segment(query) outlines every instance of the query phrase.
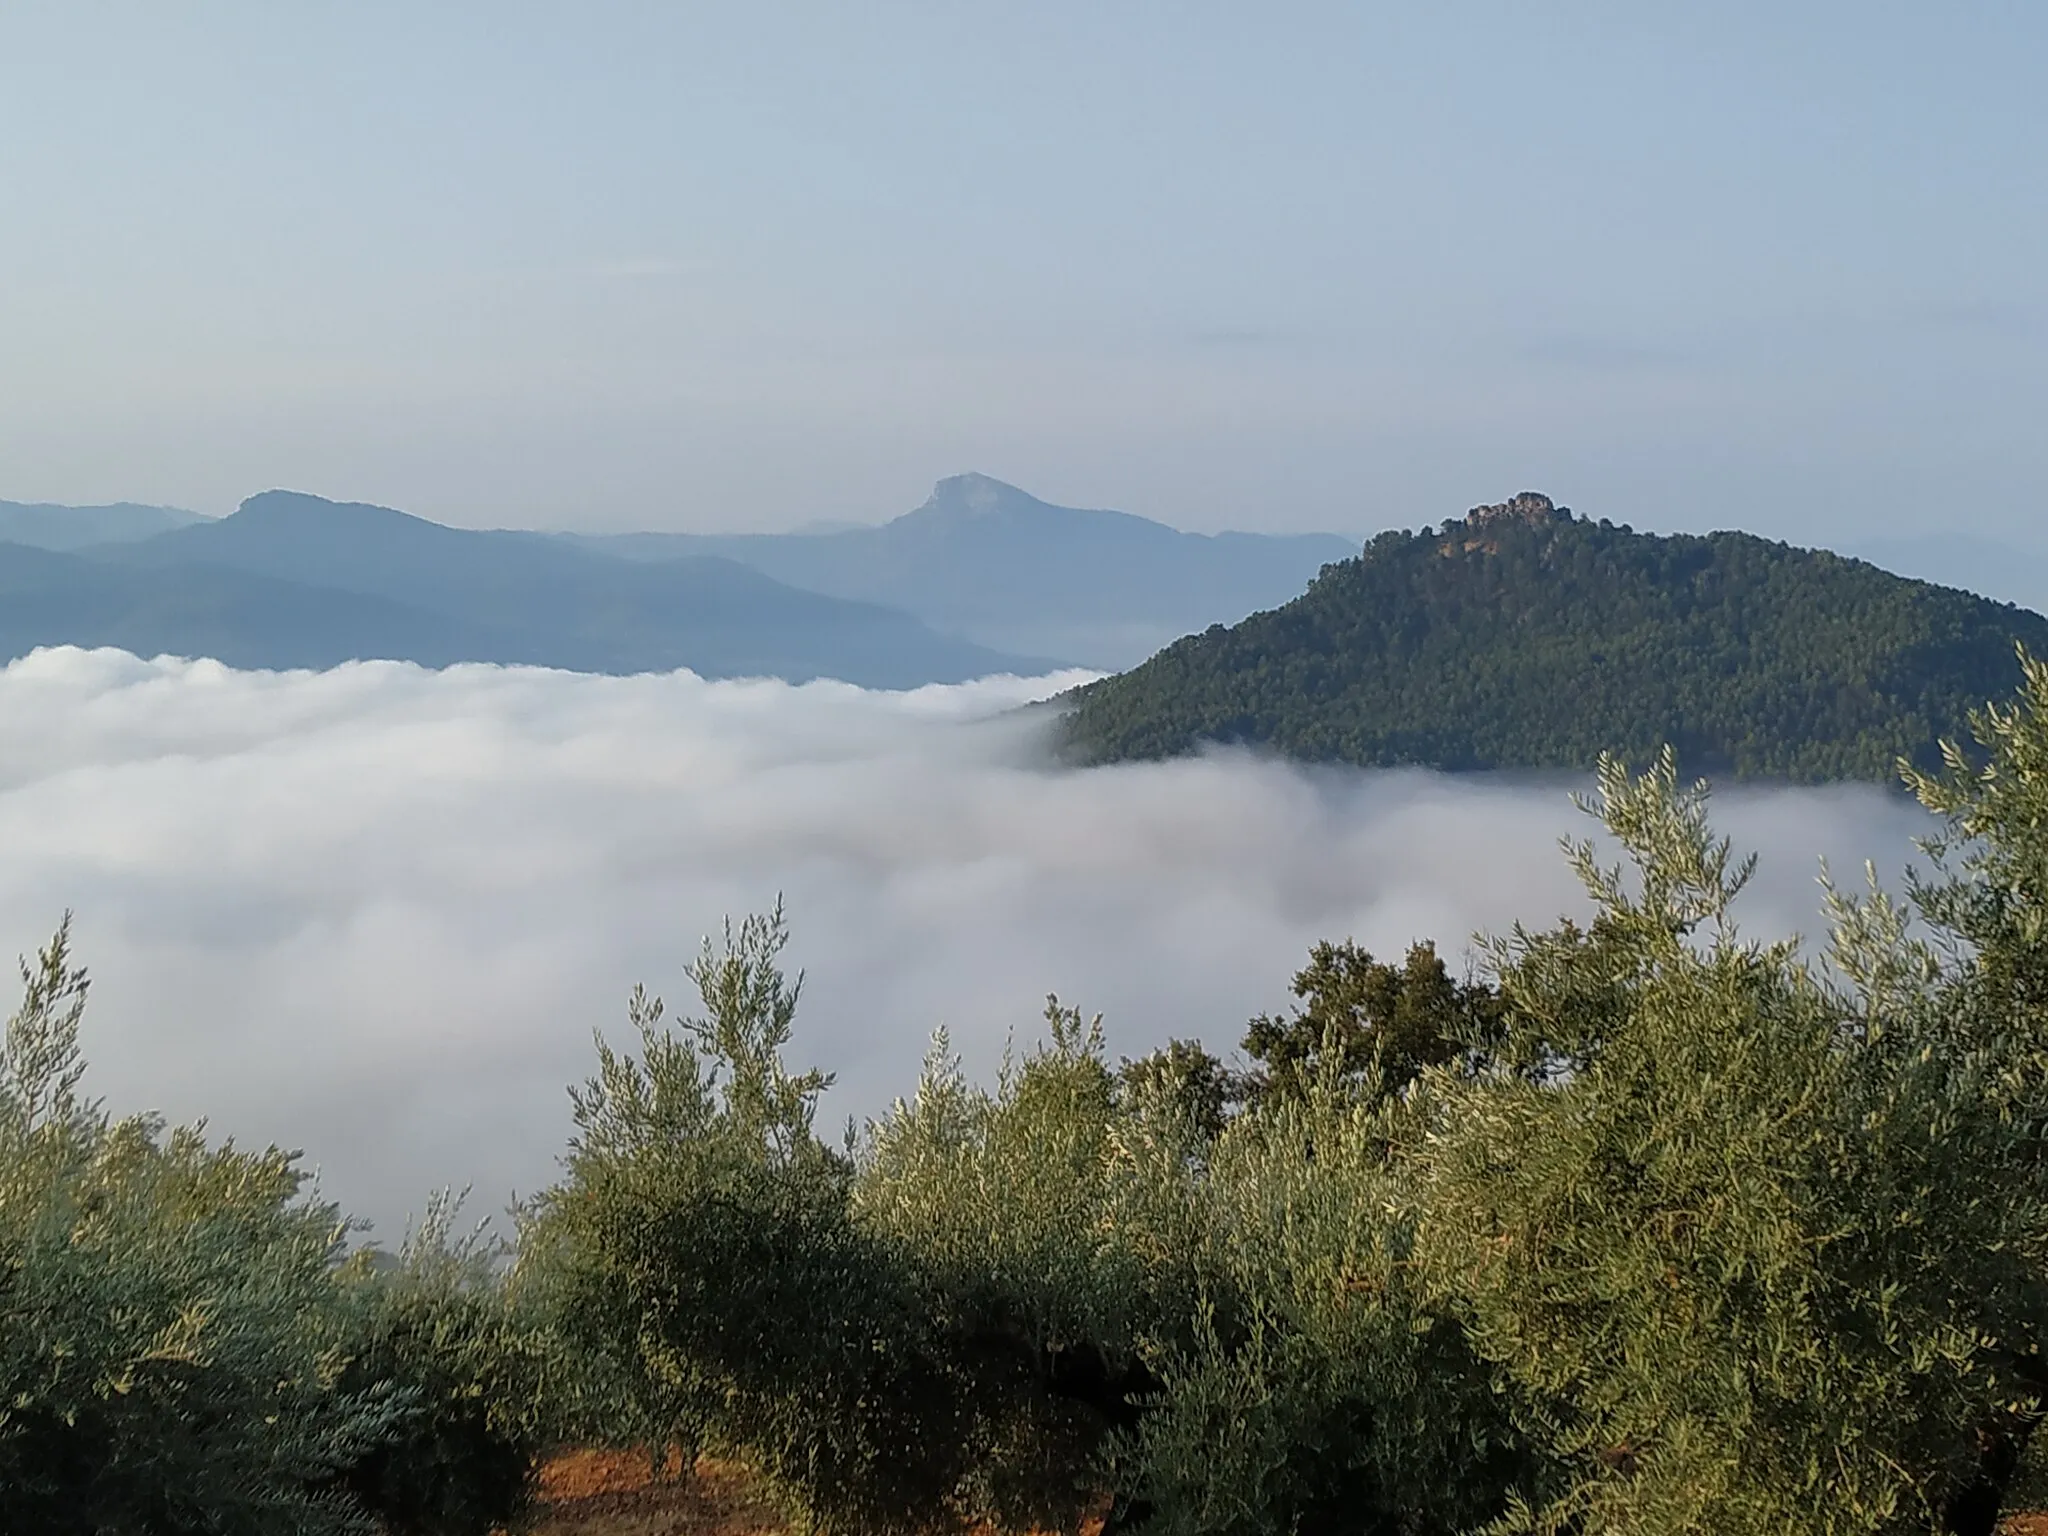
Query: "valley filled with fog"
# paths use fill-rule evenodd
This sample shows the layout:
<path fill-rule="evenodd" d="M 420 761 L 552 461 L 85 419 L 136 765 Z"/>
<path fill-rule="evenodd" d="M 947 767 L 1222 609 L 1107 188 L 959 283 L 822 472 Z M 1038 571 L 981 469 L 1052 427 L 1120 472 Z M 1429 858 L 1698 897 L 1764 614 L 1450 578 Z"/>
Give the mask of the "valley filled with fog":
<path fill-rule="evenodd" d="M 95 987 L 85 1029 L 89 1088 L 118 1113 L 154 1107 L 178 1122 L 207 1115 L 215 1134 L 305 1148 L 326 1192 L 394 1238 L 434 1184 L 473 1185 L 472 1210 L 488 1214 L 550 1179 L 569 1128 L 565 1087 L 589 1072 L 593 1029 L 623 1037 L 625 994 L 639 981 L 688 1011 L 682 967 L 721 918 L 788 902 L 794 963 L 807 969 L 797 1054 L 839 1074 L 822 1119 L 874 1114 L 910 1083 L 935 1025 L 945 1024 L 972 1074 L 993 1075 L 1007 1040 L 1033 1041 L 1046 992 L 1104 1016 L 1112 1055 L 1135 1055 L 1175 1034 L 1234 1048 L 1248 1014 L 1285 1005 L 1288 979 L 1315 939 L 1350 936 L 1387 955 L 1426 935 L 1463 960 L 1471 932 L 1583 910 L 1556 841 L 1591 829 L 1568 801 L 1574 781 L 1305 768 L 1238 752 L 1081 770 L 1052 764 L 1045 711 L 1018 711 L 1086 674 L 874 693 L 841 683 L 706 682 L 689 673 L 610 678 L 522 668 L 358 663 L 319 673 L 238 672 L 215 664 L 63 649 L 37 652 L 0 672 L 0 708 L 13 726 L 0 748 L 0 942 L 30 951 L 69 907 Z M 1717 798 L 1717 824 L 1764 859 L 1743 911 L 1752 933 L 1818 932 L 1817 857 L 1851 880 L 1866 857 L 1894 880 L 1928 822 L 1915 804 L 1876 786 L 1730 789 Z"/>

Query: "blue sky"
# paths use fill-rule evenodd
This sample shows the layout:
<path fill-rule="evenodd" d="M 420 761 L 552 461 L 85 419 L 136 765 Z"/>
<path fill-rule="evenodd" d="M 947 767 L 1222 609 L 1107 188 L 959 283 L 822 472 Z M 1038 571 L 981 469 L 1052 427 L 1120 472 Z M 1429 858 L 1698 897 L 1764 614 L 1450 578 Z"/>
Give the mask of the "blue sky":
<path fill-rule="evenodd" d="M 389 503 L 454 522 L 575 527 L 766 528 L 907 510 L 939 475 L 980 468 L 1059 501 L 1124 507 L 1191 527 L 1371 529 L 1436 520 L 1525 486 L 1638 527 L 1742 527 L 1820 543 L 1955 530 L 2048 547 L 2048 194 L 2048 8 L 2037 4 L 1568 5 L 907 5 L 15 4 L 0 5 L 0 498 L 165 500 L 217 512 L 272 484 Z"/>

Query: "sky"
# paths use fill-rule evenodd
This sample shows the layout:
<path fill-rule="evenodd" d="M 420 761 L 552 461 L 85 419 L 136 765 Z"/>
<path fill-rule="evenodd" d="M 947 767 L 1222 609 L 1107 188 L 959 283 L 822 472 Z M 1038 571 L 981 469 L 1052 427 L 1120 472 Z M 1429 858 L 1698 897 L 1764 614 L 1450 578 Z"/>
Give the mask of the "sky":
<path fill-rule="evenodd" d="M 1431 937 L 1458 971 L 1472 961 L 1471 933 L 1587 912 L 1556 839 L 1598 832 L 1569 802 L 1570 781 L 1303 768 L 1239 753 L 1077 771 L 1049 763 L 1042 718 L 1011 710 L 1074 679 L 998 679 L 889 695 L 833 683 L 705 682 L 687 673 L 612 679 L 532 669 L 357 663 L 319 674 L 237 673 L 217 664 L 58 648 L 0 668 L 0 945 L 31 949 L 74 909 L 76 954 L 96 977 L 83 1031 L 88 1089 L 119 1115 L 154 1109 L 220 1137 L 303 1149 L 325 1192 L 394 1242 L 434 1188 L 472 1186 L 472 1210 L 486 1216 L 551 1181 L 571 1128 L 566 1088 L 594 1070 L 593 1031 L 626 1046 L 625 999 L 636 981 L 692 1012 L 683 966 L 724 919 L 787 902 L 791 964 L 807 971 L 792 1056 L 840 1074 L 819 1118 L 828 1132 L 910 1091 L 935 1027 L 945 1025 L 970 1074 L 991 1081 L 1007 1044 L 1033 1045 L 1047 992 L 1103 1018 L 1112 1060 L 1187 1036 L 1228 1052 L 1251 1015 L 1288 1005 L 1287 982 L 1317 939 L 1352 937 L 1384 957 Z M 1818 857 L 1851 883 L 1867 858 L 1895 888 L 1927 817 L 1896 791 L 1848 785 L 1808 789 L 1731 788 L 1715 799 L 1717 826 L 1763 861 L 1737 912 L 1754 937 L 1821 933 Z"/>
<path fill-rule="evenodd" d="M 2048 96 L 2048 9 L 2034 3 L 1576 4 L 900 4 L 126 3 L 8 0 L 0 26 L 0 498 L 163 501 L 217 514 L 270 485 L 380 502 L 453 523 L 578 528 L 762 529 L 907 511 L 940 475 L 981 469 L 1060 503 L 1122 507 L 1191 528 L 1371 530 L 1437 521 L 1525 487 L 1638 528 L 1742 527 L 1810 543 L 1957 531 L 2044 548 L 2037 489 L 2048 480 Z"/>

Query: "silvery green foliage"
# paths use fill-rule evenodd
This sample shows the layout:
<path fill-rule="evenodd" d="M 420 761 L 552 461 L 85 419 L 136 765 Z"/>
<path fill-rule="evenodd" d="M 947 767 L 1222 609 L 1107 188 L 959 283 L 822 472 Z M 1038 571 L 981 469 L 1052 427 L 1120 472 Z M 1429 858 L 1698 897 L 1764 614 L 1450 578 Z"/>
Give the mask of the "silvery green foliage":
<path fill-rule="evenodd" d="M 977 1431 L 949 1505 L 960 1517 L 993 1519 L 1001 1528 L 1073 1529 L 1101 1486 L 1099 1461 L 1111 1429 L 1136 1418 L 1132 1399 L 1156 1387 L 1144 1350 L 1163 1319 L 1184 1315 L 1193 1290 L 1185 1182 L 1193 1120 L 1159 1091 L 1125 1095 L 1105 1059 L 1100 1019 L 1047 999 L 1045 1043 L 1005 1063 L 994 1093 L 967 1083 L 940 1032 L 916 1093 L 869 1128 L 852 1194 L 855 1217 L 919 1277 L 944 1328 L 945 1348 L 964 1377 Z"/>
<path fill-rule="evenodd" d="M 687 970 L 706 1011 L 670 1029 L 661 1001 L 637 990 L 629 1007 L 640 1049 L 622 1053 L 599 1041 L 599 1073 L 571 1095 L 576 1128 L 563 1182 L 535 1202 L 522 1233 L 517 1289 L 547 1302 L 588 1371 L 572 1416 L 624 1442 L 718 1446 L 748 1454 L 797 1509 L 877 1531 L 891 1529 L 914 1486 L 951 1484 L 953 1473 L 930 1471 L 924 1450 L 952 1464 L 954 1441 L 942 1435 L 918 1444 L 908 1417 L 915 1405 L 946 1400 L 952 1385 L 929 1347 L 929 1310 L 914 1283 L 849 1216 L 850 1164 L 811 1134 L 815 1101 L 827 1078 L 786 1073 L 781 1062 L 799 989 L 785 982 L 777 961 L 787 939 L 779 911 L 743 922 Z"/>
<path fill-rule="evenodd" d="M 1044 1352 L 1106 1343 L 1126 1353 L 1149 1262 L 1112 1217 L 1128 1191 L 1118 1186 L 1113 1077 L 1104 1059 L 1100 1022 L 1048 999 L 1048 1043 L 1006 1066 L 994 1095 L 966 1084 L 940 1036 L 913 1102 L 899 1105 L 872 1128 L 855 1187 L 854 1206 L 866 1226 L 912 1253 L 961 1307 L 1000 1306 L 1013 1319 L 1028 1349 Z"/>
<path fill-rule="evenodd" d="M 1222 1064 L 1186 1043 L 1112 1071 L 1095 1021 L 1053 1002 L 1044 1044 L 1008 1062 L 992 1090 L 968 1082 L 940 1035 L 916 1091 L 838 1155 L 810 1130 L 821 1079 L 781 1067 L 795 995 L 776 971 L 781 915 L 751 921 L 693 970 L 712 1016 L 675 1037 L 637 994 L 638 1059 L 600 1050 L 600 1074 L 580 1095 L 571 1177 L 543 1203 L 529 1248 L 645 1428 L 679 1429 L 750 1454 L 822 1529 L 911 1533 L 971 1523 L 1068 1529 L 1106 1498 L 1112 1527 L 1181 1536 L 1780 1536 L 1991 1536 L 2048 1393 L 2048 669 L 2029 660 L 2023 697 L 1975 722 L 1981 757 L 1951 749 L 1947 775 L 1912 782 L 1948 825 L 1906 898 L 1825 890 L 1832 933 L 1824 957 L 1743 934 L 1734 906 L 1753 865 L 1712 834 L 1704 785 L 1684 786 L 1668 753 L 1640 777 L 1603 760 L 1594 810 L 1622 860 L 1568 844 L 1595 916 L 1494 940 L 1471 1034 L 1398 1083 L 1326 1049 L 1310 1081 L 1232 1114 Z"/>
<path fill-rule="evenodd" d="M 598 1074 L 573 1096 L 577 1131 L 564 1182 L 536 1204 L 523 1237 L 520 1285 L 550 1297 L 599 1379 L 587 1407 L 620 1438 L 705 1444 L 748 1456 L 803 1519 L 834 1530 L 917 1531 L 986 1515 L 1074 1520 L 1095 1490 L 1090 1465 L 1105 1426 L 1094 1399 L 1122 1407 L 1116 1373 L 1134 1368 L 1129 1317 L 1143 1264 L 1136 1250 L 1097 1235 L 1110 1191 L 1108 1144 L 1113 1088 L 1096 1027 L 1054 1005 L 1051 1045 L 1016 1064 L 993 1099 L 968 1088 L 940 1053 L 915 1104 L 902 1107 L 848 1153 L 824 1146 L 811 1128 L 822 1076 L 788 1073 L 781 1063 L 797 992 L 777 968 L 785 934 L 779 912 L 743 922 L 689 969 L 705 1012 L 672 1031 L 658 1001 L 636 992 L 629 1012 L 641 1040 L 633 1054 L 599 1046 Z"/>
<path fill-rule="evenodd" d="M 1106 1064 L 1099 1021 L 1049 1000 L 1044 1043 L 1008 1060 L 992 1091 L 966 1081 L 941 1032 L 915 1094 L 867 1129 L 849 1162 L 809 1137 L 810 1105 L 765 1123 L 732 1060 L 787 1036 L 786 989 L 764 977 L 783 939 L 775 917 L 743 924 L 699 975 L 756 974 L 758 985 L 704 994 L 708 1017 L 671 1034 L 644 993 L 631 1006 L 643 1043 L 635 1057 L 600 1049 L 599 1075 L 576 1095 L 579 1135 L 566 1182 L 539 1205 L 524 1257 L 622 1391 L 621 1437 L 672 1434 L 746 1455 L 780 1485 L 798 1514 L 832 1531 L 928 1531 L 988 1520 L 1001 1529 L 1073 1529 L 1109 1493 L 1115 1518 L 1173 1531 L 1451 1530 L 1499 1511 L 1518 1445 L 1458 1333 L 1420 1312 L 1387 1177 L 1390 1109 L 1374 1087 L 1337 1084 L 1223 1130 L 1213 1064 L 1185 1046 L 1115 1072 Z M 756 1080 L 795 1082 L 776 1063 Z"/>
<path fill-rule="evenodd" d="M 807 1158 L 816 1144 L 811 1132 L 817 1097 L 831 1084 L 830 1076 L 814 1072 L 791 1076 L 782 1063 L 803 984 L 802 974 L 789 982 L 778 965 L 789 936 L 780 902 L 769 914 L 747 916 L 736 931 L 728 919 L 720 949 L 704 938 L 698 959 L 684 969 L 706 1011 L 680 1023 L 680 1033 L 665 1024 L 665 1003 L 637 987 L 629 1001 L 629 1021 L 638 1037 L 640 1055 L 621 1054 L 598 1036 L 599 1073 L 571 1095 L 576 1131 L 569 1166 L 589 1170 L 624 1168 L 637 1158 L 687 1152 L 712 1135 L 754 1145 L 768 1163 L 785 1164 Z"/>
<path fill-rule="evenodd" d="M 540 1320 L 508 1303 L 489 1242 L 453 1235 L 454 1200 L 441 1196 L 391 1263 L 368 1251 L 343 1257 L 350 1226 L 335 1207 L 308 1195 L 295 1153 L 208 1145 L 198 1127 L 169 1130 L 153 1116 L 114 1120 L 78 1094 L 84 1073 L 78 1036 L 89 984 L 70 959 L 68 920 L 24 974 L 24 999 L 0 1042 L 0 1528 L 13 1536 L 265 1536 L 376 1531 L 385 1536 L 479 1536 L 520 1509 L 546 1411 L 540 1399 L 554 1356 Z"/>
<path fill-rule="evenodd" d="M 347 1362 L 337 1382 L 343 1394 L 387 1393 L 402 1397 L 408 1407 L 389 1432 L 358 1455 L 344 1471 L 339 1484 L 375 1517 L 383 1536 L 481 1536 L 510 1522 L 529 1502 L 533 1460 L 558 1430 L 555 1396 L 574 1374 L 542 1309 L 508 1290 L 504 1268 L 509 1249 L 491 1235 L 489 1221 L 457 1229 L 462 1197 L 446 1190 L 435 1194 L 395 1255 L 363 1249 L 337 1275 L 348 1315 Z"/>
<path fill-rule="evenodd" d="M 1968 983 L 1954 995 L 1973 1027 L 2032 1035 L 2048 1012 L 2048 723 L 2048 662 L 2020 652 L 2024 688 L 2010 705 L 1991 704 L 1970 718 L 1975 752 L 1956 742 L 1943 743 L 1944 773 L 1925 774 L 1905 769 L 1907 780 L 1926 806 L 1944 819 L 1944 831 L 1924 844 L 1935 865 L 1935 876 L 1913 880 L 1911 891 L 1915 902 L 1951 941 L 1951 954 L 1967 954 L 1970 963 L 1954 968 Z"/>
<path fill-rule="evenodd" d="M 1602 868 L 1584 844 L 1570 850 L 1598 910 L 1591 927 L 1515 932 L 1493 952 L 1512 1027 L 1493 1070 L 1471 1077 L 1432 1073 L 1417 1104 L 1429 1127 L 1398 1160 L 1432 1308 L 1457 1322 L 1499 1376 L 1522 1431 L 1552 1465 L 1542 1489 L 1516 1495 L 1499 1533 L 1860 1533 L 1992 1530 L 2004 1481 L 2041 1405 L 2048 1169 L 2038 1153 L 2048 1114 L 2039 1013 L 1999 1029 L 1959 1028 L 1959 1000 L 1981 993 L 1989 955 L 1944 973 L 1893 902 L 1832 893 L 1834 981 L 1787 944 L 1747 941 L 1729 910 L 1747 872 L 1707 830 L 1704 786 L 1681 789 L 1669 755 L 1639 779 L 1604 761 L 1598 810 L 1633 870 Z M 1997 846 L 2038 837 L 2038 825 L 1987 817 L 1977 828 Z M 2034 698 L 2027 733 L 2045 731 Z"/>
<path fill-rule="evenodd" d="M 331 1483 L 406 1412 L 401 1395 L 376 1389 L 356 1396 L 336 1390 L 346 1326 L 333 1275 L 346 1227 L 333 1207 L 302 1197 L 303 1177 L 290 1153 L 207 1146 L 196 1129 L 169 1130 L 150 1117 L 114 1121 L 77 1095 L 82 1071 L 76 1038 L 88 980 L 69 960 L 68 922 L 24 974 L 25 995 L 0 1052 L 0 1528 L 12 1533 L 185 1532 L 259 1536 L 368 1530 L 368 1523 Z"/>
<path fill-rule="evenodd" d="M 1065 1416 L 1033 1420 L 1044 1468 L 1036 1507 L 1004 1481 L 1027 1457 L 991 1458 L 977 1469 L 983 1508 L 1070 1529 L 1086 1498 L 1052 1499 L 1044 1490 L 1110 1491 L 1113 1519 L 1163 1533 L 1450 1532 L 1499 1510 L 1503 1482 L 1519 1473 L 1515 1438 L 1457 1333 L 1424 1315 L 1404 1271 L 1405 1230 L 1393 1214 L 1387 1147 L 1395 1109 L 1373 1084 L 1342 1081 L 1333 1055 L 1329 1081 L 1222 1125 L 1215 1065 L 1181 1043 L 1113 1074 L 1103 1064 L 1098 1025 L 1053 1002 L 1046 1045 L 1005 1070 L 993 1093 L 967 1085 L 940 1038 L 916 1095 L 874 1128 L 854 1193 L 858 1211 L 944 1277 L 940 1292 L 988 1338 L 1006 1329 L 1028 1341 Z"/>
<path fill-rule="evenodd" d="M 1195 1267 L 1199 1277 L 1192 1329 L 1156 1345 L 1162 1388 L 1117 1458 L 1116 1472 L 1151 1513 L 1145 1529 L 1166 1536 L 1259 1536 L 1285 1532 L 1451 1533 L 1477 1526 L 1502 1508 L 1506 1490 L 1527 1479 L 1526 1449 L 1455 1323 L 1435 1312 L 1411 1265 L 1411 1229 L 1389 1148 L 1414 1133 L 1407 1108 L 1368 1083 L 1342 1082 L 1334 1071 L 1302 1092 L 1265 1103 L 1224 1130 L 1191 1194 L 1202 1214 Z"/>

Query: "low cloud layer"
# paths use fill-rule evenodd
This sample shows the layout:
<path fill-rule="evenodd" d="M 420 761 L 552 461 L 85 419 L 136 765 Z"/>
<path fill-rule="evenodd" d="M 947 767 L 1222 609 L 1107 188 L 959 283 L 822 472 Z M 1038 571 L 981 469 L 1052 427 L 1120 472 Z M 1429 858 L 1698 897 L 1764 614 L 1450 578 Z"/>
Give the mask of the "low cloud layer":
<path fill-rule="evenodd" d="M 150 1107 L 245 1141 L 304 1147 L 328 1192 L 393 1236 L 433 1186 L 473 1184 L 483 1211 L 549 1180 L 568 1131 L 565 1086 L 588 1072 L 593 1028 L 620 1036 L 624 996 L 636 980 L 686 1004 L 682 965 L 720 919 L 788 899 L 795 962 L 810 972 L 798 1033 L 803 1057 L 840 1073 L 825 1116 L 873 1114 L 909 1084 L 935 1024 L 946 1023 L 972 1071 L 992 1071 L 1008 1036 L 1030 1040 L 1047 991 L 1105 1016 L 1113 1052 L 1132 1055 L 1175 1034 L 1232 1046 L 1249 1014 L 1285 1003 L 1287 980 L 1314 939 L 1349 935 L 1385 954 L 1427 935 L 1462 953 L 1468 934 L 1584 907 L 1555 842 L 1587 828 L 1567 800 L 1570 785 L 1402 772 L 1309 771 L 1240 754 L 1078 772 L 1048 765 L 1041 718 L 1009 711 L 1075 679 L 1001 680 L 902 694 L 676 676 L 598 678 L 533 670 L 360 664 L 321 674 L 241 674 L 216 665 L 64 650 L 37 653 L 0 673 L 0 945 L 31 949 L 69 906 L 96 987 L 87 1027 L 91 1087 L 119 1112 Z M 1897 872 L 1926 820 L 1908 801 L 1873 787 L 1726 792 L 1717 823 L 1765 858 L 1744 919 L 1758 933 L 1819 929 L 1816 857 Z"/>

